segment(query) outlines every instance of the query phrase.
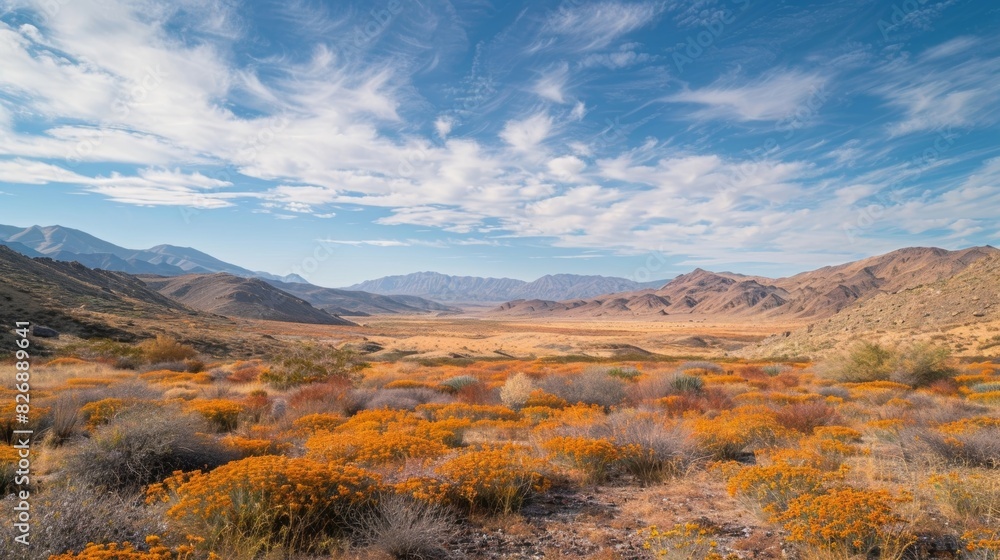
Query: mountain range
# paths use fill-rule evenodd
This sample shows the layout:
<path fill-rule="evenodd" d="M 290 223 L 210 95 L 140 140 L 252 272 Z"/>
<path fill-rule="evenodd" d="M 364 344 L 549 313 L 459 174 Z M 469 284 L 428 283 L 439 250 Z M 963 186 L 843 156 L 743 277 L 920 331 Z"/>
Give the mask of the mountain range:
<path fill-rule="evenodd" d="M 126 249 L 79 230 L 60 226 L 33 226 L 25 228 L 0 224 L 0 244 L 30 258 L 46 257 L 56 261 L 77 262 L 89 268 L 141 275 L 147 283 L 154 282 L 157 288 L 178 294 L 183 287 L 182 303 L 207 312 L 250 318 L 266 318 L 310 323 L 343 324 L 348 322 L 329 316 L 334 315 L 418 314 L 429 312 L 456 312 L 455 308 L 414 296 L 388 296 L 363 292 L 319 287 L 294 274 L 281 276 L 239 267 L 192 248 L 169 245 L 160 245 L 144 250 Z M 283 300 L 278 309 L 267 310 L 246 300 L 266 298 L 273 302 Z M 289 303 L 276 293 L 280 290 L 294 299 L 301 299 L 318 309 L 309 309 Z M 154 281 L 152 276 L 185 278 L 178 281 Z M 238 279 L 258 279 L 271 284 L 268 288 L 256 282 L 242 281 Z"/>
<path fill-rule="evenodd" d="M 563 300 L 523 299 L 506 302 L 492 310 L 498 316 L 615 317 L 650 317 L 683 314 L 735 317 L 760 317 L 821 318 L 830 316 L 855 303 L 882 293 L 891 293 L 952 277 L 979 260 L 1000 253 L 996 248 L 986 246 L 953 251 L 936 248 L 908 248 L 842 265 L 830 266 L 784 278 L 772 279 L 729 273 L 716 273 L 700 269 L 677 277 L 658 289 L 608 294 L 598 297 Z"/>
<path fill-rule="evenodd" d="M 514 299 L 562 299 L 587 298 L 607 293 L 631 291 L 663 286 L 665 280 L 641 283 L 622 278 L 591 275 L 557 274 L 544 276 L 531 282 L 516 279 L 466 276 L 454 276 L 433 272 L 418 272 L 405 275 L 389 276 L 363 282 L 344 288 L 350 290 L 357 290 L 386 295 L 410 295 L 444 302 L 465 303 L 497 303 Z"/>
<path fill-rule="evenodd" d="M 228 263 L 192 248 L 163 244 L 144 250 L 127 249 L 103 240 L 82 231 L 61 226 L 33 226 L 22 228 L 15 226 L 0 225 L 0 243 L 26 256 L 33 257 L 45 256 L 58 261 L 75 261 L 92 268 L 124 272 L 132 274 L 156 274 L 166 276 L 176 276 L 186 274 L 207 274 L 221 272 L 243 277 L 252 277 L 289 282 L 307 282 L 302 277 L 294 274 L 281 276 L 259 271 L 253 271 Z"/>

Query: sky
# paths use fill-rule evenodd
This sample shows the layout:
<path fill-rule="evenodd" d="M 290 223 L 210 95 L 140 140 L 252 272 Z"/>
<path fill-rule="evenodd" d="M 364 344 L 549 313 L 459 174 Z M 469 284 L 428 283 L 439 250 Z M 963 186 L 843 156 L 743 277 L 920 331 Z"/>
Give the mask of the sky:
<path fill-rule="evenodd" d="M 777 277 L 912 246 L 965 247 L 1000 241 L 1000 5 L 991 0 L 801 1 L 726 0 L 509 2 L 413 0 L 319 1 L 0 0 L 0 224 L 70 226 L 131 249 L 166 243 L 192 247 L 246 268 L 301 275 L 319 285 L 342 286 L 380 276 L 430 270 L 451 274 L 532 279 L 551 273 L 603 274 L 645 281 L 669 278 L 697 267 Z"/>

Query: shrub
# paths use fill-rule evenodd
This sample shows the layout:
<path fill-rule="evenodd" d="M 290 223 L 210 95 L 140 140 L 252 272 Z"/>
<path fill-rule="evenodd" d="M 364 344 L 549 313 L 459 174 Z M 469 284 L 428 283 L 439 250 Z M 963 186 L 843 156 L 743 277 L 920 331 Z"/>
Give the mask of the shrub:
<path fill-rule="evenodd" d="M 1000 526 L 1000 477 L 988 475 L 980 472 L 960 472 L 953 471 L 943 474 L 932 474 L 926 481 L 935 491 L 939 499 L 950 507 L 958 517 L 972 520 L 974 524 L 980 524 L 986 526 Z"/>
<path fill-rule="evenodd" d="M 631 449 L 632 452 L 624 454 L 621 461 L 623 468 L 644 484 L 658 482 L 669 476 L 680 473 L 691 460 L 690 432 L 681 424 L 665 424 L 662 419 L 647 413 L 624 412 L 612 414 L 608 420 L 612 436 L 617 444 Z"/>
<path fill-rule="evenodd" d="M 893 504 L 901 500 L 893 498 L 886 490 L 861 490 L 849 487 L 831 489 L 821 495 L 805 494 L 790 501 L 787 510 L 775 518 L 782 523 L 789 534 L 789 540 L 852 554 L 869 554 L 898 536 L 899 525 L 903 520 L 893 512 Z"/>
<path fill-rule="evenodd" d="M 135 403 L 130 402 L 119 398 L 106 398 L 96 401 L 90 402 L 80 408 L 80 414 L 83 418 L 86 425 L 89 430 L 108 423 Z"/>
<path fill-rule="evenodd" d="M 918 431 L 916 435 L 929 446 L 932 451 L 948 463 L 953 465 L 992 468 L 996 469 L 1000 468 L 1000 427 L 988 427 L 964 433 L 944 434 L 935 431 L 925 430 Z"/>
<path fill-rule="evenodd" d="M 117 417 L 106 425 L 98 427 L 89 439 L 81 443 L 67 454 L 63 473 L 67 479 L 91 484 L 97 487 L 124 493 L 136 491 L 145 485 L 159 481 L 176 470 L 186 470 L 215 467 L 233 459 L 233 454 L 220 446 L 209 437 L 202 434 L 206 426 L 196 418 L 173 410 L 143 408 L 130 411 Z"/>
<path fill-rule="evenodd" d="M 169 501 L 167 516 L 185 530 L 204 537 L 203 546 L 209 550 L 231 550 L 242 556 L 251 557 L 278 548 L 289 551 L 324 552 L 331 539 L 346 537 L 357 525 L 357 519 L 371 510 L 382 485 L 374 475 L 356 467 L 321 463 L 309 459 L 278 456 L 263 456 L 243 459 L 221 466 L 207 473 L 195 472 L 177 475 L 149 489 L 148 500 Z"/>
<path fill-rule="evenodd" d="M 545 491 L 551 484 L 542 473 L 545 466 L 544 461 L 531 457 L 523 447 L 507 444 L 501 446 L 487 447 L 471 450 L 445 462 L 436 469 L 437 473 L 453 483 L 458 496 L 471 510 L 497 514 L 508 514 L 519 510 L 526 499 L 536 493 Z"/>
<path fill-rule="evenodd" d="M 405 495 L 388 494 L 379 498 L 377 507 L 360 520 L 360 533 L 363 542 L 396 558 L 419 559 L 434 559 L 447 557 L 447 543 L 452 535 L 454 520 L 451 514 L 443 507 Z"/>
<path fill-rule="evenodd" d="M 308 457 L 318 460 L 366 466 L 400 465 L 408 459 L 426 459 L 442 456 L 449 450 L 445 445 L 439 442 L 395 431 L 382 433 L 371 431 L 334 433 L 320 432 L 308 439 L 305 445 L 308 451 Z"/>
<path fill-rule="evenodd" d="M 196 549 L 189 543 L 172 548 L 162 545 L 158 536 L 150 535 L 145 538 L 148 550 L 136 549 L 132 543 L 127 541 L 119 544 L 115 542 L 98 544 L 90 542 L 79 554 L 71 552 L 51 556 L 48 560 L 106 560 L 110 559 L 119 560 L 189 560 Z M 209 552 L 208 560 L 217 560 L 221 557 Z"/>
<path fill-rule="evenodd" d="M 165 335 L 159 335 L 154 339 L 146 340 L 139 344 L 139 348 L 144 358 L 150 363 L 180 361 L 194 358 L 197 354 L 196 350 L 190 346 L 179 343 L 176 339 Z M 187 366 L 182 366 L 185 370 Z"/>
<path fill-rule="evenodd" d="M 680 393 L 696 393 L 701 391 L 704 386 L 704 381 L 701 377 L 684 374 L 679 374 L 670 378 L 670 386 L 673 392 Z"/>
<path fill-rule="evenodd" d="M 722 556 L 716 551 L 718 547 L 715 529 L 696 523 L 676 524 L 668 529 L 660 529 L 655 525 L 639 532 L 643 539 L 643 548 L 652 552 L 655 558 L 661 558 L 667 560 L 723 560 Z M 738 558 L 733 554 L 724 559 Z"/>
<path fill-rule="evenodd" d="M 823 402 L 814 401 L 790 404 L 781 407 L 775 410 L 777 422 L 786 428 L 807 434 L 813 433 L 816 428 L 834 423 L 839 421 L 839 415 L 835 408 Z"/>
<path fill-rule="evenodd" d="M 524 406 L 534 389 L 534 384 L 530 377 L 523 373 L 517 373 L 506 380 L 500 391 L 500 398 L 503 404 L 513 409 L 518 409 Z"/>
<path fill-rule="evenodd" d="M 873 342 L 863 341 L 857 343 L 843 355 L 832 359 L 834 377 L 844 382 L 862 382 L 882 380 L 889 380 L 897 357 L 893 351 Z"/>
<path fill-rule="evenodd" d="M 364 409 L 380 409 L 384 408 L 402 410 L 413 410 L 423 404 L 443 404 L 452 401 L 451 397 L 435 390 L 424 388 L 388 388 L 379 390 L 367 396 L 364 403 Z"/>
<path fill-rule="evenodd" d="M 954 375 L 956 369 L 949 363 L 950 353 L 947 347 L 933 345 L 928 343 L 918 343 L 910 346 L 902 351 L 896 362 L 893 379 L 914 386 L 926 386 Z"/>
<path fill-rule="evenodd" d="M 206 400 L 195 400 L 188 402 L 185 406 L 189 411 L 198 413 L 208 421 L 217 431 L 224 432 L 229 432 L 236 428 L 240 415 L 245 411 L 246 407 L 241 403 L 224 399 L 210 399 Z"/>
<path fill-rule="evenodd" d="M 117 495 L 80 484 L 50 486 L 40 493 L 32 492 L 31 510 L 32 528 L 30 546 L 24 546 L 14 540 L 15 530 L 11 523 L 0 524 L 0 556 L 6 560 L 35 560 L 61 554 L 70 550 L 81 551 L 91 542 L 142 542 L 146 535 L 162 532 L 165 528 L 159 515 L 145 507 L 140 498 L 124 499 Z M 0 502 L 0 507 L 7 511 L 17 504 L 16 498 L 12 496 Z"/>
<path fill-rule="evenodd" d="M 456 393 L 466 387 L 480 383 L 477 378 L 467 375 L 458 376 L 452 377 L 441 382 L 441 386 L 448 388 L 449 392 Z"/>
<path fill-rule="evenodd" d="M 259 379 L 281 390 L 305 384 L 341 379 L 354 382 L 359 372 L 371 365 L 361 360 L 359 355 L 349 348 L 338 348 L 316 345 L 302 345 L 286 351 L 274 358 L 274 366 L 261 374 Z"/>
<path fill-rule="evenodd" d="M 700 448 L 711 456 L 720 459 L 739 459 L 743 453 L 773 445 L 789 435 L 787 429 L 778 423 L 776 414 L 770 409 L 760 406 L 742 406 L 734 409 L 721 411 L 715 418 L 700 417 L 693 420 L 694 434 Z"/>
<path fill-rule="evenodd" d="M 553 437 L 541 445 L 548 453 L 551 458 L 565 462 L 571 467 L 582 472 L 589 482 L 601 482 L 607 479 L 611 469 L 627 452 L 620 449 L 608 439 L 573 436 Z"/>
<path fill-rule="evenodd" d="M 627 381 L 633 381 L 639 378 L 642 374 L 637 368 L 629 366 L 622 366 L 618 367 L 614 367 L 607 370 L 607 375 Z"/>
<path fill-rule="evenodd" d="M 785 511 L 790 501 L 805 494 L 814 494 L 820 491 L 829 475 L 811 466 L 797 466 L 785 464 L 775 464 L 764 466 L 759 465 L 744 467 L 728 480 L 727 489 L 731 495 L 749 500 L 752 504 L 768 514 L 775 515 Z"/>
<path fill-rule="evenodd" d="M 607 409 L 620 403 L 625 398 L 625 384 L 622 380 L 608 375 L 603 370 L 594 368 L 574 376 L 547 377 L 541 384 L 542 389 L 565 400 L 571 404 L 581 403 L 598 405 Z"/>

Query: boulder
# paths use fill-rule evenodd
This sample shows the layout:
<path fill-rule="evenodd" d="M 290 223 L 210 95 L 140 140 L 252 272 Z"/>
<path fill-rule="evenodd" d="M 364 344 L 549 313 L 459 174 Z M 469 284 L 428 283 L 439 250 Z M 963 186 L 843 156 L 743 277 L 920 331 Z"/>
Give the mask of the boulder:
<path fill-rule="evenodd" d="M 32 334 L 36 337 L 45 338 L 59 338 L 59 332 L 51 328 L 35 325 L 32 330 Z"/>

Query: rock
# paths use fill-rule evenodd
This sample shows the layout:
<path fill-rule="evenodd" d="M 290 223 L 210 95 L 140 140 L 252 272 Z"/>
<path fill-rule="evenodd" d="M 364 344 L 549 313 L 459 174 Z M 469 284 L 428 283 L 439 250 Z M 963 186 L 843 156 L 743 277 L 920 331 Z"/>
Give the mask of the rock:
<path fill-rule="evenodd" d="M 977 311 L 972 314 L 975 317 L 983 317 L 985 316 L 985 312 L 981 311 Z"/>
<path fill-rule="evenodd" d="M 35 325 L 32 330 L 32 334 L 37 337 L 44 338 L 59 338 L 59 332 L 53 329 L 43 326 Z"/>

